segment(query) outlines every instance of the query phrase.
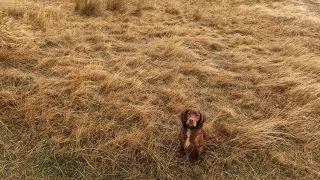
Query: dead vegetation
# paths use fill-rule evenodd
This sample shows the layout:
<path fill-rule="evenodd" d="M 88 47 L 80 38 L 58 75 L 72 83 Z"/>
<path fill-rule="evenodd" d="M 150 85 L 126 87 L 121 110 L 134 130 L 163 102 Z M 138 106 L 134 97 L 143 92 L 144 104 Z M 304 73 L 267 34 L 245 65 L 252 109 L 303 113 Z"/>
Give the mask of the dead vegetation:
<path fill-rule="evenodd" d="M 157 2 L 140 0 L 122 1 L 118 0 L 102 1 L 87 0 L 67 1 L 25 1 L 5 0 L 0 10 L 0 178 L 12 179 L 162 179 L 320 179 L 320 155 L 319 151 L 320 127 L 320 66 L 319 62 L 320 48 L 320 18 L 314 6 L 310 7 L 309 1 L 201 1 L 184 0 Z M 178 115 L 184 107 L 196 107 L 203 110 L 208 118 L 204 127 L 209 136 L 218 136 L 220 140 L 218 144 L 210 143 L 201 161 L 191 168 L 188 161 L 177 157 L 178 142 L 177 137 L 180 126 Z"/>

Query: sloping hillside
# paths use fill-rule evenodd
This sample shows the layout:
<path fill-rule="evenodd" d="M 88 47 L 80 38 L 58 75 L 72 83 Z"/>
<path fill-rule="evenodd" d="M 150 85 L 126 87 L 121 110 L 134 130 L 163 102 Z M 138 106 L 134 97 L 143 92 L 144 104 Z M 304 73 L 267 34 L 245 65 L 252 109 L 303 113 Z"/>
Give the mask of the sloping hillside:
<path fill-rule="evenodd" d="M 320 179 L 320 3 L 315 0 L 177 0 L 173 1 L 139 0 L 103 0 L 99 1 L 71 0 L 1 0 L 0 15 L 0 179 Z M 180 129 L 179 113 L 186 107 L 200 108 L 208 117 L 204 127 L 209 137 L 218 136 L 219 143 L 210 143 L 198 164 L 190 164 L 188 160 L 177 156 L 178 144 L 178 133 Z"/>

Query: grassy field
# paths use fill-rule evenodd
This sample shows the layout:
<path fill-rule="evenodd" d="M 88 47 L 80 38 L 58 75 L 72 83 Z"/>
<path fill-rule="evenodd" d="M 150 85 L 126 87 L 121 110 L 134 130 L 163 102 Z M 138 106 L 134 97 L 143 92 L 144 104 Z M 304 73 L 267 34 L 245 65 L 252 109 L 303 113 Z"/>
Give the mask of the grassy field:
<path fill-rule="evenodd" d="M 320 179 L 320 3 L 316 0 L 130 0 L 65 0 L 0 0 L 0 179 L 273 179 Z M 199 162 L 191 165 L 187 159 L 177 157 L 180 123 L 179 114 L 185 107 L 195 107 L 200 109 L 208 116 L 204 128 L 209 137 L 218 136 L 219 142 L 209 144 Z"/>

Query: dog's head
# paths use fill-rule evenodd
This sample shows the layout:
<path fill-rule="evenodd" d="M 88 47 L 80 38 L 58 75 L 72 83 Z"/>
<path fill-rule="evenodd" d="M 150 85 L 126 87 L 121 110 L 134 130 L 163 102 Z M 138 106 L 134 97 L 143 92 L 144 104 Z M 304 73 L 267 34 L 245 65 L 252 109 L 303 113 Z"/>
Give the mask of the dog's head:
<path fill-rule="evenodd" d="M 198 128 L 202 128 L 203 124 L 204 123 L 206 118 L 205 117 L 199 110 L 195 109 L 191 108 L 193 109 L 187 109 L 182 112 L 180 117 L 181 119 L 182 124 L 184 128 L 189 128 L 193 129 Z"/>

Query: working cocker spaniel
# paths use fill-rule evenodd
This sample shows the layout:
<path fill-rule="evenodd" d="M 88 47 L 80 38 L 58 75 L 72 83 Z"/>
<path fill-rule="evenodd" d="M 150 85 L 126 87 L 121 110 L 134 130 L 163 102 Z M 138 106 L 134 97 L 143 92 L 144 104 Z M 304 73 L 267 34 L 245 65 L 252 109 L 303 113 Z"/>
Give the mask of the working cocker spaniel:
<path fill-rule="evenodd" d="M 188 154 L 191 161 L 193 162 L 198 160 L 200 155 L 204 149 L 205 145 L 205 133 L 202 127 L 203 127 L 203 122 L 204 124 L 206 118 L 205 117 L 199 110 L 195 109 L 185 109 L 181 114 L 180 119 L 181 117 L 182 127 L 179 135 L 180 143 L 180 155 L 183 156 L 187 153 Z"/>

